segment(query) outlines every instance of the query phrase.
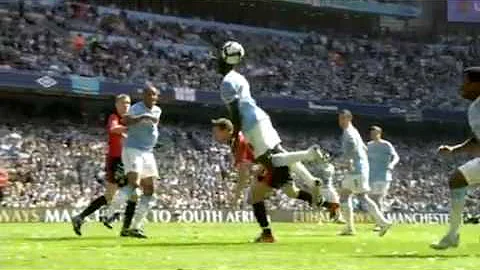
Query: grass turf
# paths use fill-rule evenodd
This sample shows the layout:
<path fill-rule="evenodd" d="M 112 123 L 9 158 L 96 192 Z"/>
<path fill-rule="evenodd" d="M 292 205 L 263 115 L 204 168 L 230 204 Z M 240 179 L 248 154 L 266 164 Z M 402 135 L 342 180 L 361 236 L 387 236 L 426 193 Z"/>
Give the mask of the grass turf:
<path fill-rule="evenodd" d="M 459 248 L 445 251 L 436 251 L 429 249 L 428 244 L 442 235 L 447 227 L 431 225 L 396 225 L 385 237 L 380 238 L 370 231 L 371 225 L 358 226 L 358 235 L 354 237 L 339 237 L 335 235 L 341 227 L 334 225 L 275 223 L 273 227 L 277 242 L 273 244 L 255 244 L 250 241 L 259 233 L 256 224 L 149 224 L 146 231 L 150 239 L 119 238 L 118 231 L 107 230 L 99 223 L 86 223 L 83 228 L 83 238 L 74 235 L 70 225 L 65 223 L 48 224 L 34 223 L 31 224 L 0 224 L 0 269 L 177 269 L 296 269 L 301 270 L 312 269 L 345 270 L 368 269 L 424 269 L 447 270 L 477 269 L 480 265 L 480 247 L 478 226 L 464 226 L 462 230 L 461 244 Z"/>

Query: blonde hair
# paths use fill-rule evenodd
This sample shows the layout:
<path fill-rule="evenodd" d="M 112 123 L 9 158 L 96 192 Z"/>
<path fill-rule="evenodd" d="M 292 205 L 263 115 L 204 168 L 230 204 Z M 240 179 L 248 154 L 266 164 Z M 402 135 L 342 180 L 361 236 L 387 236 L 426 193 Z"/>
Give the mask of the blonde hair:
<path fill-rule="evenodd" d="M 130 96 L 126 94 L 120 94 L 116 96 L 115 101 L 116 102 L 118 102 L 122 100 L 128 100 L 126 99 L 130 100 Z"/>

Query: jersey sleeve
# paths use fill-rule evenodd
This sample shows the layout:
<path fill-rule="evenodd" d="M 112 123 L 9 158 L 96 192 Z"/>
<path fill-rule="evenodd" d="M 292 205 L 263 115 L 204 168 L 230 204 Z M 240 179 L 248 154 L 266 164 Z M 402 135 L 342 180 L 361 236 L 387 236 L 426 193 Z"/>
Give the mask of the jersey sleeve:
<path fill-rule="evenodd" d="M 137 115 L 141 115 L 143 112 L 137 104 L 139 103 L 137 103 L 130 107 L 128 111 L 128 115 L 132 115 L 133 116 Z"/>
<path fill-rule="evenodd" d="M 391 143 L 389 143 L 387 144 L 388 148 L 388 151 L 391 156 L 393 156 L 398 155 L 395 148 L 394 147 Z"/>
<path fill-rule="evenodd" d="M 156 108 L 154 112 L 154 116 L 158 119 L 159 122 L 162 112 L 162 111 L 160 107 L 156 106 L 155 108 Z"/>
<path fill-rule="evenodd" d="M 354 151 L 355 149 L 355 144 L 353 136 L 349 132 L 345 132 L 342 139 L 342 156 L 345 157 L 350 157 Z"/>
<path fill-rule="evenodd" d="M 107 128 L 107 132 L 110 133 L 110 130 L 112 127 L 120 124 L 120 119 L 115 114 L 111 114 L 108 119 L 107 127 L 105 128 Z"/>

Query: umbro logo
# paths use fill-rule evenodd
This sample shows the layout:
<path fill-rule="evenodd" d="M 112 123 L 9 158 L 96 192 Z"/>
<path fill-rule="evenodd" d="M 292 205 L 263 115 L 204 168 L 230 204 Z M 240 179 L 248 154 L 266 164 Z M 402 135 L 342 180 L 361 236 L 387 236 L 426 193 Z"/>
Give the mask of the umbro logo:
<path fill-rule="evenodd" d="M 36 80 L 36 82 L 45 88 L 49 88 L 57 84 L 57 81 L 52 78 L 48 76 L 44 76 Z"/>

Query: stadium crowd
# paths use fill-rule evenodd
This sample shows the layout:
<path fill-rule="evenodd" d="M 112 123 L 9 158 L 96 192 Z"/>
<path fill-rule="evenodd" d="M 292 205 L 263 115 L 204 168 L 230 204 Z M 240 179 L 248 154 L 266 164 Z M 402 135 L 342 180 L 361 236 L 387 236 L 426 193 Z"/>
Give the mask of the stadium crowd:
<path fill-rule="evenodd" d="M 53 121 L 38 117 L 28 118 L 17 114 L 14 108 L 2 108 L 3 113 L 8 110 L 11 119 L 2 121 L 0 125 L 0 167 L 8 168 L 9 176 L 9 184 L 3 189 L 4 197 L 0 204 L 4 207 L 84 207 L 90 200 L 103 191 L 105 147 L 106 134 L 103 128 L 93 124 L 76 124 L 64 119 Z M 210 127 L 206 125 L 176 124 L 161 126 L 160 139 L 155 152 L 159 167 L 160 177 L 158 182 L 156 208 L 205 209 L 239 207 L 248 207 L 241 201 L 232 204 L 233 190 L 237 177 L 231 162 L 230 150 L 225 146 L 213 143 L 210 133 Z M 459 159 L 453 160 L 435 158 L 434 152 L 438 142 L 418 144 L 418 140 L 413 139 L 390 138 L 402 158 L 395 171 L 395 175 L 387 205 L 391 211 L 423 212 L 447 212 L 448 200 L 447 177 Z M 283 128 L 281 132 L 288 149 L 302 149 L 316 142 L 326 149 L 334 151 L 338 146 L 338 138 L 330 131 L 301 132 Z M 269 206 L 274 209 L 304 209 L 308 206 L 290 198 L 278 191 L 270 201 Z M 470 210 L 476 212 L 474 207 L 479 198 L 472 193 L 467 203 Z M 337 171 L 336 175 L 337 185 L 343 176 L 342 171 Z M 312 171 L 316 174 L 315 166 L 308 164 Z"/>
<path fill-rule="evenodd" d="M 163 21 L 152 17 L 134 18 L 123 11 L 116 15 L 101 13 L 98 7 L 67 3 L 42 12 L 31 12 L 21 15 L 15 11 L 1 10 L 3 16 L 0 20 L 0 67 L 4 69 L 24 69 L 57 75 L 77 74 L 119 81 L 143 83 L 147 79 L 159 85 L 186 87 L 211 91 L 217 89 L 219 78 L 215 71 L 215 48 L 226 40 L 232 39 L 240 41 L 247 49 L 247 60 L 242 71 L 249 78 L 255 95 L 278 96 L 291 96 L 313 100 L 354 100 L 358 102 L 391 105 L 401 105 L 412 109 L 435 108 L 454 110 L 464 110 L 467 104 L 459 99 L 453 86 L 458 85 L 461 72 L 478 53 L 480 39 L 466 36 L 441 38 L 434 44 L 417 43 L 388 35 L 377 38 L 336 33 L 328 30 L 308 33 L 296 33 L 237 27 L 226 25 L 206 26 L 197 20 L 184 20 L 180 22 Z"/>
<path fill-rule="evenodd" d="M 178 86 L 213 91 L 217 89 L 219 78 L 215 71 L 215 48 L 226 40 L 233 39 L 240 41 L 247 48 L 247 62 L 242 68 L 250 81 L 255 96 L 290 96 L 315 100 L 353 100 L 365 103 L 401 105 L 413 108 L 437 108 L 453 110 L 465 110 L 466 103 L 459 99 L 455 90 L 462 70 L 476 53 L 480 39 L 468 37 L 451 38 L 432 44 L 422 44 L 387 36 L 380 38 L 340 34 L 329 31 L 308 33 L 274 32 L 238 27 L 231 29 L 228 25 L 209 27 L 192 20 L 188 23 L 168 22 L 150 18 L 132 19 L 124 11 L 116 15 L 100 14 L 98 7 L 67 3 L 47 10 L 0 10 L 0 70 L 24 70 L 55 75 L 77 74 L 124 82 L 142 82 L 149 80 L 160 86 Z M 41 118 L 26 118 L 12 108 L 1 109 L 7 111 L 12 121 L 0 124 L 0 167 L 9 168 L 9 185 L 3 188 L 2 207 L 84 206 L 103 190 L 105 143 L 104 130 L 96 125 L 78 125 L 66 120 L 58 120 L 54 123 Z M 176 125 L 163 126 L 156 154 L 160 175 L 156 208 L 216 208 L 235 207 L 231 201 L 236 178 L 228 148 L 212 142 L 208 126 Z M 422 143 L 404 138 L 390 138 L 401 156 L 387 205 L 393 211 L 446 212 L 448 203 L 446 179 L 458 160 L 438 159 L 434 157 L 435 143 Z M 287 148 L 298 149 L 317 143 L 330 150 L 338 148 L 338 140 L 329 132 L 320 130 L 315 133 L 281 130 Z M 291 209 L 308 207 L 278 192 L 270 201 L 271 208 Z M 475 196 L 470 196 L 466 206 L 474 212 Z M 342 172 L 337 171 L 336 180 L 341 182 Z"/>

